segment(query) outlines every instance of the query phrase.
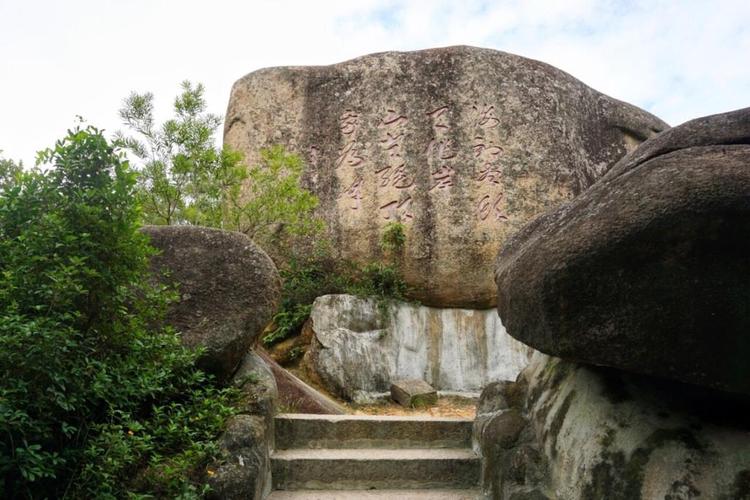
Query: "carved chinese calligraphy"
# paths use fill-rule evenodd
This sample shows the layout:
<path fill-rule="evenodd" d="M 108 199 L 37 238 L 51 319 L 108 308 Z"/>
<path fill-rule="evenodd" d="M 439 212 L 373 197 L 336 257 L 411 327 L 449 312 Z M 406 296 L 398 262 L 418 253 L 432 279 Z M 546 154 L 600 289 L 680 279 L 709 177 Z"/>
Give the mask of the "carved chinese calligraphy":
<path fill-rule="evenodd" d="M 430 118 L 432 122 L 432 126 L 436 133 L 450 129 L 447 114 L 448 106 L 442 106 L 426 113 Z"/>
<path fill-rule="evenodd" d="M 375 170 L 379 176 L 381 188 L 391 186 L 401 190 L 412 186 L 414 181 L 407 175 L 405 167 L 403 139 L 405 138 L 408 119 L 392 109 L 388 109 L 378 126 L 381 131 L 379 138 L 379 143 L 386 156 L 385 163 Z"/>
<path fill-rule="evenodd" d="M 364 147 L 358 140 L 358 134 L 360 127 L 360 115 L 349 108 L 339 116 L 339 129 L 344 139 L 343 145 L 340 149 L 335 162 L 336 169 L 346 169 L 341 175 L 347 186 L 344 196 L 350 201 L 345 206 L 354 211 L 359 211 L 362 207 L 362 201 L 364 197 L 363 188 L 363 179 L 361 168 L 367 158 L 364 153 Z"/>
<path fill-rule="evenodd" d="M 429 191 L 437 190 L 442 190 L 453 186 L 453 178 L 455 170 L 449 161 L 457 157 L 457 149 L 454 140 L 449 136 L 450 130 L 450 125 L 448 119 L 449 106 L 442 106 L 427 112 L 427 115 L 431 121 L 433 137 L 427 147 L 426 151 L 432 182 Z"/>
<path fill-rule="evenodd" d="M 336 167 L 340 167 L 344 165 L 354 167 L 361 165 L 365 161 L 365 157 L 360 152 L 360 148 L 356 142 L 352 141 L 347 144 L 342 148 L 336 161 Z"/>
<path fill-rule="evenodd" d="M 344 144 L 340 150 L 335 164 L 337 168 L 343 166 L 356 167 L 362 164 L 366 159 L 363 146 L 357 141 L 357 133 L 359 129 L 360 121 L 359 115 L 351 110 L 347 110 L 339 117 L 339 128 L 342 134 L 346 138 Z"/>
<path fill-rule="evenodd" d="M 487 220 L 492 215 L 494 220 L 507 220 L 508 218 L 503 211 L 501 207 L 501 203 L 504 197 L 503 193 L 500 193 L 493 198 L 491 195 L 485 195 L 480 199 L 477 210 L 477 214 L 480 220 L 483 221 Z"/>
<path fill-rule="evenodd" d="M 484 129 L 490 129 L 498 126 L 499 122 L 495 115 L 495 107 L 492 105 L 481 105 L 475 102 L 472 107 L 472 123 L 474 127 L 478 127 Z"/>
<path fill-rule="evenodd" d="M 454 169 L 448 165 L 442 165 L 437 171 L 433 172 L 431 176 L 433 181 L 433 183 L 430 188 L 430 191 L 437 189 L 444 189 L 453 186 L 453 177 L 455 173 Z"/>
<path fill-rule="evenodd" d="M 477 216 L 480 221 L 494 220 L 498 221 L 507 219 L 502 210 L 503 194 L 496 191 L 502 187 L 502 167 L 501 160 L 503 149 L 499 144 L 499 127 L 500 121 L 496 115 L 494 105 L 474 102 L 469 113 L 471 125 L 475 134 L 472 147 L 474 162 L 474 171 L 473 179 L 477 185 L 476 195 L 479 200 L 477 206 Z"/>
<path fill-rule="evenodd" d="M 407 195 L 401 200 L 397 200 L 391 201 L 379 207 L 381 214 L 385 220 L 399 221 L 401 222 L 413 220 L 413 214 L 411 211 L 412 199 L 411 195 Z"/>
<path fill-rule="evenodd" d="M 343 135 L 349 136 L 353 135 L 356 131 L 359 125 L 359 115 L 351 110 L 347 110 L 340 116 L 339 123 L 339 127 Z"/>
<path fill-rule="evenodd" d="M 357 210 L 361 208 L 362 192 L 362 179 L 357 179 L 350 185 L 346 192 L 347 198 L 348 196 L 354 202 L 350 205 L 350 209 Z"/>
<path fill-rule="evenodd" d="M 353 211 L 361 211 L 365 197 L 372 194 L 383 219 L 407 221 L 413 218 L 412 207 L 415 184 L 414 172 L 407 164 L 405 145 L 410 133 L 408 116 L 393 106 L 382 111 L 374 125 L 376 134 L 371 143 L 363 143 L 359 136 L 372 137 L 372 133 L 362 129 L 362 124 L 370 121 L 352 109 L 346 109 L 339 117 L 339 128 L 343 141 L 334 163 L 346 188 L 342 194 L 348 201 L 344 206 Z M 451 131 L 451 108 L 444 104 L 424 111 L 430 125 L 431 136 L 424 150 L 430 177 L 427 192 L 435 194 L 449 190 L 455 184 L 459 161 L 470 161 L 469 168 L 465 170 L 477 185 L 472 195 L 477 206 L 476 215 L 479 221 L 500 221 L 508 219 L 503 211 L 503 193 L 498 191 L 502 185 L 502 147 L 498 145 L 500 120 L 496 116 L 495 106 L 474 102 L 469 106 L 468 121 L 474 136 L 471 144 L 459 144 Z M 376 148 L 371 159 L 364 151 L 371 144 Z M 317 161 L 317 150 L 310 150 L 311 161 Z M 364 186 L 375 186 L 376 190 L 372 193 Z M 374 176 L 369 182 L 365 179 Z"/>
<path fill-rule="evenodd" d="M 488 182 L 496 184 L 500 184 L 501 176 L 501 168 L 499 164 L 499 157 L 503 150 L 501 147 L 497 146 L 493 143 L 488 144 L 484 137 L 479 136 L 474 139 L 473 153 L 476 160 L 475 179 L 480 182 Z"/>
<path fill-rule="evenodd" d="M 407 172 L 405 158 L 404 141 L 407 131 L 408 118 L 394 109 L 387 109 L 382 117 L 378 126 L 380 133 L 378 139 L 385 161 L 374 170 L 378 178 L 379 187 L 383 189 L 383 198 L 388 200 L 379 207 L 381 216 L 387 220 L 409 220 L 413 218 L 410 209 L 412 201 L 412 195 L 408 193 L 414 185 L 414 178 Z"/>

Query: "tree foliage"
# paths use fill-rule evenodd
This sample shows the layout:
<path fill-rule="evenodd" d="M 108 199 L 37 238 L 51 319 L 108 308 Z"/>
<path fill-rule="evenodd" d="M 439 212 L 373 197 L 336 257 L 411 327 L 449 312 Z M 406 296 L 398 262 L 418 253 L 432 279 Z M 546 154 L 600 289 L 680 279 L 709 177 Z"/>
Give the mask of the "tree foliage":
<path fill-rule="evenodd" d="M 53 148 L 40 153 L 39 160 L 52 166 L 47 170 L 16 171 L 7 179 L 0 201 L 0 436 L 0 488 L 8 498 L 122 498 L 135 491 L 156 492 L 170 498 L 199 491 L 186 470 L 197 468 L 213 453 L 212 442 L 230 410 L 231 392 L 216 390 L 206 375 L 194 368 L 196 354 L 182 347 L 175 331 L 157 327 L 172 293 L 153 284 L 148 275 L 148 263 L 153 251 L 139 230 L 140 211 L 134 202 L 136 177 L 122 157 L 98 130 L 90 128 L 74 130 Z M 162 472 L 164 468 L 183 469 L 177 477 Z M 162 470 L 150 476 L 137 471 Z"/>
<path fill-rule="evenodd" d="M 117 138 L 139 161 L 139 196 L 143 209 L 144 221 L 154 224 L 196 224 L 221 227 L 224 218 L 228 194 L 237 188 L 247 175 L 241 161 L 241 155 L 227 148 L 217 149 L 214 145 L 214 135 L 221 123 L 221 117 L 207 112 L 203 85 L 186 81 L 181 84 L 182 92 L 174 100 L 174 117 L 160 125 L 156 124 L 154 116 L 154 97 L 152 93 L 132 93 L 125 99 L 119 114 L 124 123 L 136 136 L 129 136 L 119 133 Z"/>
<path fill-rule="evenodd" d="M 131 93 L 120 110 L 121 119 L 135 136 L 118 135 L 117 139 L 139 160 L 139 194 L 146 222 L 154 224 L 198 224 L 243 232 L 275 257 L 289 250 L 291 241 L 313 237 L 319 233 L 323 223 L 313 215 L 318 199 L 300 185 L 304 165 L 300 158 L 278 146 L 260 150 L 260 164 L 245 166 L 241 154 L 226 147 L 220 150 L 214 147 L 215 134 L 221 123 L 220 117 L 207 112 L 203 86 L 184 81 L 180 95 L 174 100 L 174 117 L 158 126 L 154 117 L 154 96 L 150 93 Z"/>
<path fill-rule="evenodd" d="M 18 177 L 23 171 L 23 166 L 22 162 L 16 162 L 10 159 L 2 158 L 2 150 L 0 150 L 0 195 L 6 187 L 15 183 Z"/>
<path fill-rule="evenodd" d="M 316 235 L 322 230 L 322 221 L 313 215 L 318 203 L 318 198 L 301 186 L 301 178 L 304 166 L 298 155 L 287 152 L 281 145 L 260 150 L 261 163 L 248 169 L 247 188 L 244 192 L 239 185 L 230 190 L 227 228 L 247 234 L 262 247 L 269 249 L 285 248 L 285 244 L 292 240 Z"/>

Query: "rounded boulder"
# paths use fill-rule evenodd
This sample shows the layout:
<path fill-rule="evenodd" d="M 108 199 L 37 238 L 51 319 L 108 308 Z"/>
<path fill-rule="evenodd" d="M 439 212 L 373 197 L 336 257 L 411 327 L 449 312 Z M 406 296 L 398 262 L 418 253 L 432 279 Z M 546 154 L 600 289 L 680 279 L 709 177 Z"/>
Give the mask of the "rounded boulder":
<path fill-rule="evenodd" d="M 160 251 L 151 260 L 152 271 L 166 285 L 176 285 L 180 299 L 170 306 L 166 319 L 182 336 L 183 344 L 191 348 L 203 347 L 204 353 L 199 360 L 199 366 L 224 380 L 230 377 L 247 351 L 275 313 L 280 299 L 280 277 L 272 260 L 244 234 L 196 226 L 147 226 L 142 231 L 150 237 L 150 244 Z"/>
<path fill-rule="evenodd" d="M 567 359 L 668 378 L 726 391 L 750 394 L 750 230 L 750 108 L 697 119 L 670 130 L 649 141 L 617 164 L 607 175 L 574 200 L 532 221 L 506 243 L 498 256 L 496 267 L 498 310 L 509 334 L 542 352 Z"/>

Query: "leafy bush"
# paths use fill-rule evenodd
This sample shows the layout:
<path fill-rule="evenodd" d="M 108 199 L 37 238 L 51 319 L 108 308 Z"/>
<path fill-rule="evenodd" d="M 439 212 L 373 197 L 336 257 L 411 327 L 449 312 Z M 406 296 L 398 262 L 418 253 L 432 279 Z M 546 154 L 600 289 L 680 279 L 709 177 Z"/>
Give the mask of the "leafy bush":
<path fill-rule="evenodd" d="M 217 389 L 206 375 L 194 368 L 196 353 L 183 348 L 175 331 L 157 327 L 172 294 L 148 280 L 148 263 L 153 251 L 138 229 L 140 213 L 134 201 L 136 177 L 123 158 L 94 127 L 73 130 L 53 148 L 40 153 L 39 161 L 50 163 L 52 168 L 5 176 L 3 194 L 0 198 L 0 436 L 0 488 L 8 499 L 28 497 L 121 498 L 138 491 L 170 498 L 200 494 L 198 476 L 183 473 L 198 471 L 214 452 L 211 443 L 232 411 L 230 405 L 236 395 L 233 391 Z"/>

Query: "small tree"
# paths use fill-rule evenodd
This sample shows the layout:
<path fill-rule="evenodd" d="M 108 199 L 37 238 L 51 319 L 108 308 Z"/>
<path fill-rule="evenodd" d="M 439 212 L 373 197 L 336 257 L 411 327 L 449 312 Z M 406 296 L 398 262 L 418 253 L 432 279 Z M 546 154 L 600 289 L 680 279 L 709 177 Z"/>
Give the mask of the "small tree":
<path fill-rule="evenodd" d="M 287 245 L 294 240 L 314 237 L 322 228 L 322 221 L 313 215 L 318 203 L 318 197 L 301 187 L 301 178 L 304 166 L 299 156 L 286 152 L 282 146 L 276 146 L 261 150 L 261 164 L 250 167 L 244 192 L 239 185 L 229 190 L 226 227 L 246 234 L 263 248 L 286 254 L 290 251 Z"/>
<path fill-rule="evenodd" d="M 292 241 L 312 240 L 322 228 L 322 222 L 313 215 L 319 199 L 300 185 L 304 166 L 300 158 L 278 146 L 260 150 L 260 164 L 248 167 L 243 163 L 241 154 L 226 147 L 220 150 L 214 147 L 214 135 L 221 123 L 220 116 L 207 113 L 203 86 L 184 81 L 182 85 L 182 92 L 174 101 L 175 117 L 157 127 L 153 113 L 153 94 L 130 93 L 119 113 L 124 122 L 137 137 L 130 137 L 118 132 L 117 140 L 143 163 L 139 167 L 139 195 L 146 224 L 198 224 L 243 232 L 275 257 L 278 263 L 288 259 Z"/>
<path fill-rule="evenodd" d="M 203 85 L 185 81 L 181 84 L 182 92 L 174 101 L 174 117 L 157 127 L 153 113 L 153 93 L 139 94 L 135 92 L 125 99 L 119 113 L 124 123 L 137 137 L 127 136 L 119 132 L 117 138 L 134 156 L 143 162 L 139 167 L 139 198 L 142 205 L 145 222 L 155 224 L 197 224 L 218 227 L 222 226 L 228 193 L 240 185 L 246 176 L 240 154 L 227 148 L 217 149 L 214 145 L 214 135 L 221 123 L 221 117 L 207 112 Z"/>

